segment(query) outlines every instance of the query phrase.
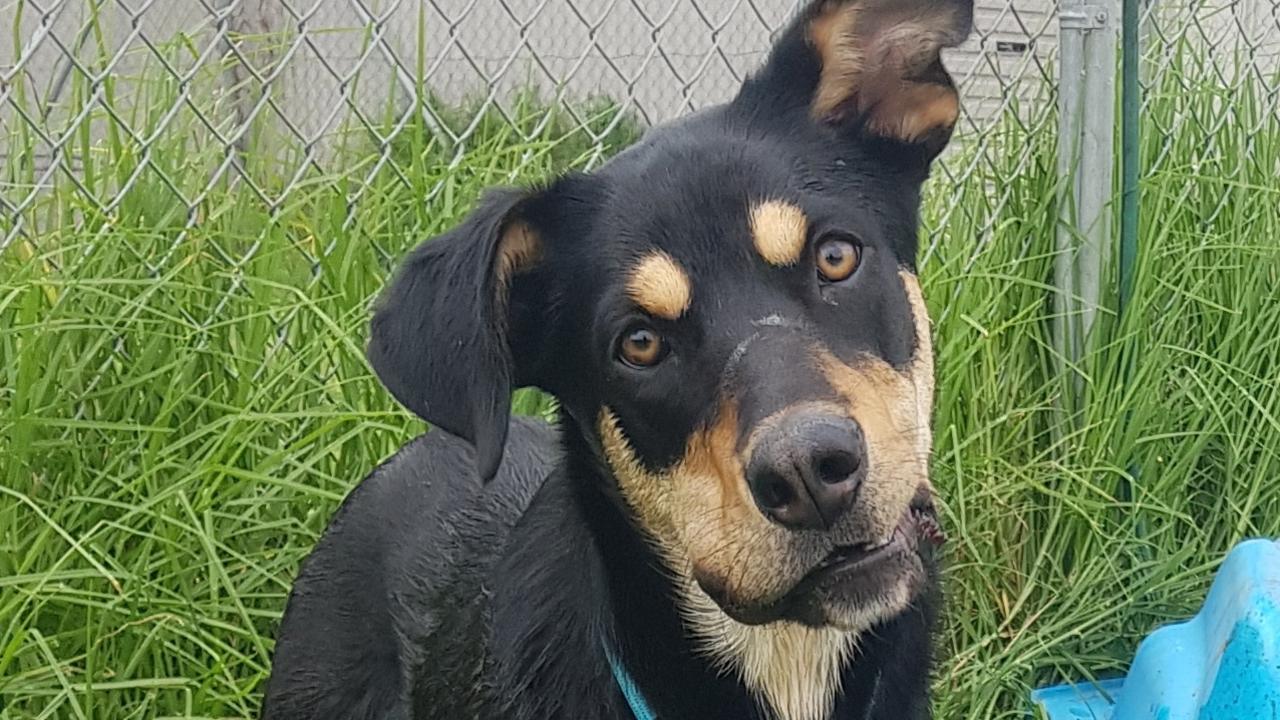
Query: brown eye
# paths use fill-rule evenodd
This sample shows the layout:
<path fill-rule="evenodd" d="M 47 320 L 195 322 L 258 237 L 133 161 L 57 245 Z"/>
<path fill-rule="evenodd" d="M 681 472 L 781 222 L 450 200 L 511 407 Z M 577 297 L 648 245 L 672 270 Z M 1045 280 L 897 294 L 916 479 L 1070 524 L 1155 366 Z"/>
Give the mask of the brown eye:
<path fill-rule="evenodd" d="M 849 239 L 837 238 L 823 241 L 817 247 L 816 263 L 819 274 L 825 280 L 831 282 L 840 282 L 850 277 L 858 267 L 860 260 L 860 248 Z"/>
<path fill-rule="evenodd" d="M 666 347 L 660 335 L 652 329 L 644 326 L 638 326 L 630 329 L 622 335 L 619 347 L 619 355 L 622 360 L 629 365 L 640 368 L 649 367 L 655 365 L 662 360 L 666 353 Z"/>

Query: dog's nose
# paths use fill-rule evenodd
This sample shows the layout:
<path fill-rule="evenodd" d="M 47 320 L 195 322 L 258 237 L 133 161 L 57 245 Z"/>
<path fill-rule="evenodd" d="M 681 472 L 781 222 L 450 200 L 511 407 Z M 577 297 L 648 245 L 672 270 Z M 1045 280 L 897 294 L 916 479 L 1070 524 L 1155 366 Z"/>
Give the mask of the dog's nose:
<path fill-rule="evenodd" d="M 770 519 L 790 529 L 829 530 L 853 504 L 860 484 L 866 473 L 866 445 L 860 427 L 853 419 L 826 415 L 804 414 L 789 418 L 768 431 L 752 452 L 747 471 L 748 482 L 757 506 Z"/>

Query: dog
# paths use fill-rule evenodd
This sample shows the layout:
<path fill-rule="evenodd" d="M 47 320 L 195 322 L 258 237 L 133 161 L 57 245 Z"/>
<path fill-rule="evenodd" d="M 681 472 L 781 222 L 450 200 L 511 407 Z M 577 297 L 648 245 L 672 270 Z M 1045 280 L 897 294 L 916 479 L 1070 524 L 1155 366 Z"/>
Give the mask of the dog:
<path fill-rule="evenodd" d="M 916 720 L 929 717 L 929 680 L 940 595 L 937 552 L 942 537 L 928 474 L 933 375 L 930 323 L 915 272 L 921 187 L 958 118 L 958 93 L 939 56 L 970 34 L 973 0 L 816 0 L 802 9 L 731 102 L 656 128 L 592 174 L 569 173 L 537 187 L 493 189 L 458 227 L 412 251 L 381 298 L 372 321 L 368 360 L 392 396 L 435 427 L 379 467 L 351 493 L 300 570 L 280 626 L 263 707 L 268 720 L 603 719 Z M 539 387 L 558 399 L 557 424 L 510 417 L 511 391 Z"/>

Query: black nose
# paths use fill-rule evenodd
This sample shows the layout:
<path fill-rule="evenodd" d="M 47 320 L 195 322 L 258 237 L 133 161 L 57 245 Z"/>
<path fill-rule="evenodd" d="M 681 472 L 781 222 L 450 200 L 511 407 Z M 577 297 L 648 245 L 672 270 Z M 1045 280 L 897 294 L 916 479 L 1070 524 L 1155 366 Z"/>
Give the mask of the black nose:
<path fill-rule="evenodd" d="M 845 417 L 810 414 L 797 414 L 768 430 L 752 452 L 747 471 L 748 482 L 757 505 L 766 516 L 789 529 L 829 530 L 852 505 L 866 470 L 866 450 L 863 435 L 857 423 Z"/>

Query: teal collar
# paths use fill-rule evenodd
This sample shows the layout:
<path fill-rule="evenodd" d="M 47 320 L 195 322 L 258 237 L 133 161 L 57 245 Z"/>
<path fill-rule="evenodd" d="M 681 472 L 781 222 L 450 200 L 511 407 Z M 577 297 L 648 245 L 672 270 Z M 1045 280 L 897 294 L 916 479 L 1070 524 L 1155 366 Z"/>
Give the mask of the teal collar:
<path fill-rule="evenodd" d="M 635 720 L 656 720 L 656 716 L 648 704 L 639 688 L 621 661 L 610 649 L 607 644 L 603 644 L 604 649 L 612 674 L 630 709 Z"/>

